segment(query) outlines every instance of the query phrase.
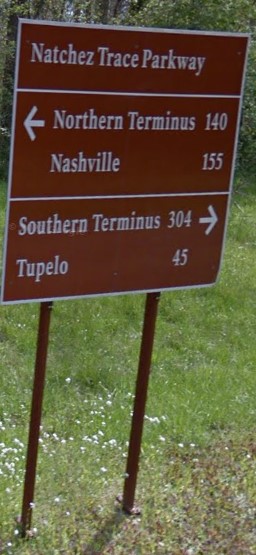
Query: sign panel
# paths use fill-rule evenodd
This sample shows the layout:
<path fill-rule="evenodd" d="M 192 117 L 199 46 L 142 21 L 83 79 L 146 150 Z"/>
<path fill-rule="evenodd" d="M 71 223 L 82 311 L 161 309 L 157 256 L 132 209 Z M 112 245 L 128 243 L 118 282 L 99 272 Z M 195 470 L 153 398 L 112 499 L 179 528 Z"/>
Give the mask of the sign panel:
<path fill-rule="evenodd" d="M 2 302 L 9 303 L 138 291 L 149 291 L 209 285 L 216 281 L 220 266 L 233 173 L 248 43 L 247 35 L 60 24 L 21 20 L 19 25 L 9 186 L 9 197 L 3 272 Z"/>

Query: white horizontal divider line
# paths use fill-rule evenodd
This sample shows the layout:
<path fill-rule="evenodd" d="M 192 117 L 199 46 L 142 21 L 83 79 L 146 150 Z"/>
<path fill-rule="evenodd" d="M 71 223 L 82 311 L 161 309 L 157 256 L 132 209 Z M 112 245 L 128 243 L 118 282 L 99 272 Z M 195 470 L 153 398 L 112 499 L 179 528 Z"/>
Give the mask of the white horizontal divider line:
<path fill-rule="evenodd" d="M 88 196 L 71 196 L 49 197 L 14 197 L 10 198 L 10 202 L 35 201 L 42 201 L 71 200 L 108 200 L 128 198 L 156 198 L 161 197 L 165 198 L 174 197 L 209 196 L 214 196 L 218 195 L 227 196 L 232 192 L 230 191 L 214 191 L 216 192 L 180 193 L 165 193 L 129 195 L 102 195 L 94 196 L 96 195 Z"/>
<path fill-rule="evenodd" d="M 98 95 L 121 96 L 128 96 L 151 97 L 165 97 L 204 98 L 229 98 L 240 99 L 240 95 L 213 94 L 191 94 L 169 93 L 154 93 L 119 91 L 104 91 L 72 90 L 44 89 L 18 88 L 15 90 L 19 93 L 40 93 L 63 94 L 68 94 L 91 95 Z"/>

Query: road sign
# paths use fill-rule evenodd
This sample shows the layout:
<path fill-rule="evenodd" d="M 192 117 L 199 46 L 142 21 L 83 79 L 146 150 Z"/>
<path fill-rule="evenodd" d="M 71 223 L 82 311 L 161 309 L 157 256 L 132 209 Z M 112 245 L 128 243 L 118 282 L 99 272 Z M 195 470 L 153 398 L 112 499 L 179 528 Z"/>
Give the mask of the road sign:
<path fill-rule="evenodd" d="M 77 25 L 21 20 L 19 24 L 9 185 L 8 211 L 5 242 L 2 302 L 7 303 L 141 291 L 155 291 L 209 285 L 216 282 L 221 262 L 237 142 L 248 41 L 248 35 Z"/>

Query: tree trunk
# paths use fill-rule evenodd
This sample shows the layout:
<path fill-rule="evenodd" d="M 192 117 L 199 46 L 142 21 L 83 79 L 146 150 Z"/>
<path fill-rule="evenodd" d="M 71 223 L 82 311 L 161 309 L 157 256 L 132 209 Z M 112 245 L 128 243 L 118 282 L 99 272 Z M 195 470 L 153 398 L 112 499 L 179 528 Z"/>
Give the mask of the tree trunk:
<path fill-rule="evenodd" d="M 100 0 L 98 3 L 98 9 L 100 22 L 104 24 L 107 24 L 109 19 L 109 0 Z"/>

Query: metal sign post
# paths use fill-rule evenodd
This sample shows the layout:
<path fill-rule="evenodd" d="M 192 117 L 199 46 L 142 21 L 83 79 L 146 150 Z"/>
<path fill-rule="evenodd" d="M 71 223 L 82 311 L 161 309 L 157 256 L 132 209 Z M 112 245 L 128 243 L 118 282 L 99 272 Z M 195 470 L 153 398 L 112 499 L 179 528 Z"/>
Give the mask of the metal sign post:
<path fill-rule="evenodd" d="M 45 378 L 49 331 L 52 302 L 41 302 L 36 359 L 32 402 L 29 434 L 24 489 L 22 509 L 22 514 L 20 520 L 21 534 L 24 538 L 31 527 L 32 510 L 33 506 L 36 474 L 36 469 L 38 450 L 38 446 L 42 409 L 43 395 Z"/>
<path fill-rule="evenodd" d="M 150 370 L 156 320 L 157 316 L 158 303 L 160 298 L 160 293 L 152 293 L 147 294 L 145 310 L 143 331 L 137 379 L 133 414 L 128 455 L 126 473 L 122 503 L 124 511 L 130 514 L 135 514 L 138 510 L 134 505 L 134 498 L 138 472 L 144 419 Z"/>

